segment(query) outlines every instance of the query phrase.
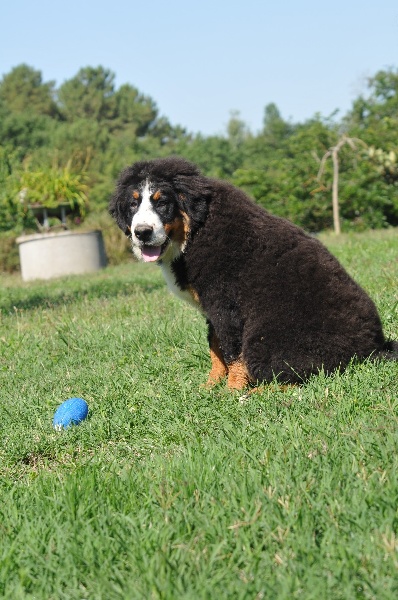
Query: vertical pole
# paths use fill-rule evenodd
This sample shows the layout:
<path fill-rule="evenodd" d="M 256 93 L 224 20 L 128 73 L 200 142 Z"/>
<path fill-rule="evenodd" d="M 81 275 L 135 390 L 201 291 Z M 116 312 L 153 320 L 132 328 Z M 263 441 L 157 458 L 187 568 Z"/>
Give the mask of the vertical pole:
<path fill-rule="evenodd" d="M 339 213 L 338 187 L 339 171 L 338 152 L 339 148 L 335 146 L 332 151 L 333 167 L 333 179 L 332 196 L 333 218 L 334 228 L 336 235 L 340 235 L 341 231 Z"/>
<path fill-rule="evenodd" d="M 43 226 L 45 230 L 48 230 L 49 228 L 48 213 L 46 208 L 43 208 Z"/>

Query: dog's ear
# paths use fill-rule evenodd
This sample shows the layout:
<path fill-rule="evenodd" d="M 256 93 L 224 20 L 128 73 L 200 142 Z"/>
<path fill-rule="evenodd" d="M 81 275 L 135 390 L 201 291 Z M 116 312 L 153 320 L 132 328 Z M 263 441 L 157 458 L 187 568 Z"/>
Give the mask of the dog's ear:
<path fill-rule="evenodd" d="M 128 188 L 137 178 L 137 173 L 142 167 L 143 162 L 138 162 L 133 165 L 122 170 L 116 183 L 116 187 L 108 207 L 109 212 L 126 236 L 131 236 L 131 225 L 132 217 L 130 203 L 128 196 Z"/>
<path fill-rule="evenodd" d="M 110 201 L 109 208 L 109 213 L 115 220 L 120 229 L 124 232 L 126 236 L 131 236 L 131 220 L 130 207 L 128 202 L 125 196 L 125 190 L 118 187 Z"/>
<path fill-rule="evenodd" d="M 174 180 L 174 187 L 177 193 L 179 208 L 188 215 L 191 223 L 191 229 L 195 230 L 206 221 L 208 210 L 208 206 L 211 196 L 211 190 L 206 178 L 199 175 L 189 176 L 183 176 L 179 175 Z"/>

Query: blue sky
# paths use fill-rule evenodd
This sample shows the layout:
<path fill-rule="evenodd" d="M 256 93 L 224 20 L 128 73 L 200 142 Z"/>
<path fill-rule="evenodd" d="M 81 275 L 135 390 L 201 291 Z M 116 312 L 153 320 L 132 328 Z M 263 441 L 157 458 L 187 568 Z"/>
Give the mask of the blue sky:
<path fill-rule="evenodd" d="M 224 133 L 231 111 L 240 111 L 241 117 L 254 132 L 261 128 L 265 104 L 275 102 L 284 118 L 297 122 L 311 117 L 317 112 L 327 117 L 337 108 L 342 116 L 349 110 L 355 97 L 366 92 L 366 79 L 381 69 L 398 67 L 398 0 L 272 0 L 200 0 L 193 2 L 186 0 L 96 0 L 13 0 L 2 4 L 0 30 L 0 76 L 6 74 L 15 66 L 24 62 L 41 71 L 44 81 L 55 80 L 58 85 L 75 75 L 81 67 L 102 65 L 115 73 L 117 86 L 128 82 L 155 100 L 161 114 L 192 131 L 207 135 Z"/>

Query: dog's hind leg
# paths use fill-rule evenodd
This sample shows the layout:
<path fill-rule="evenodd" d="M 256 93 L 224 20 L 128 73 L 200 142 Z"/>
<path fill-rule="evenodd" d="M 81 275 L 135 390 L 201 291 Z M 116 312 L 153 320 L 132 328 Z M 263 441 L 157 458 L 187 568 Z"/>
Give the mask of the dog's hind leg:
<path fill-rule="evenodd" d="M 215 318 L 217 324 L 216 328 L 210 319 L 208 319 L 208 338 L 212 363 L 212 368 L 209 375 L 208 384 L 216 383 L 228 374 L 228 388 L 233 389 L 240 389 L 246 386 L 249 380 L 248 373 L 242 358 L 241 345 L 243 327 L 241 317 L 237 306 L 230 302 L 227 310 L 216 310 Z"/>
<path fill-rule="evenodd" d="M 218 341 L 217 336 L 214 334 L 211 340 L 210 346 L 211 368 L 206 385 L 207 388 L 218 383 L 226 376 L 228 376 L 228 380 L 227 385 L 229 389 L 239 390 L 247 386 L 249 382 L 249 377 L 244 363 L 239 359 L 226 366 Z"/>
<path fill-rule="evenodd" d="M 224 377 L 228 376 L 228 380 L 227 385 L 229 389 L 241 389 L 247 386 L 249 382 L 249 378 L 247 370 L 243 361 L 240 357 L 234 360 L 227 365 L 224 359 L 220 346 L 218 338 L 210 322 L 209 325 L 209 333 L 208 337 L 209 341 L 211 364 L 211 369 L 205 387 L 214 385 L 221 381 Z"/>
<path fill-rule="evenodd" d="M 219 341 L 211 325 L 209 323 L 209 341 L 211 364 L 211 368 L 206 385 L 206 386 L 210 386 L 214 385 L 220 381 L 226 376 L 228 371 L 227 366 L 225 362 L 220 348 Z"/>
<path fill-rule="evenodd" d="M 228 365 L 228 382 L 227 384 L 229 389 L 240 390 L 244 388 L 249 384 L 250 380 L 247 369 L 243 360 L 240 358 Z"/>

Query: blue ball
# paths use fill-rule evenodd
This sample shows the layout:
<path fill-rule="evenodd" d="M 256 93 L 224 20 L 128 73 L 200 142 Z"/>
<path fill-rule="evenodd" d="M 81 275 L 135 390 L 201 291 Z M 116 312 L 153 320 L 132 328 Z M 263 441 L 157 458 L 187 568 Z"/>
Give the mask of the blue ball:
<path fill-rule="evenodd" d="M 88 414 L 88 406 L 84 399 L 74 397 L 76 398 L 71 398 L 65 401 L 59 406 L 54 415 L 53 422 L 54 428 L 60 430 L 68 427 L 71 425 L 77 425 L 85 419 Z"/>

